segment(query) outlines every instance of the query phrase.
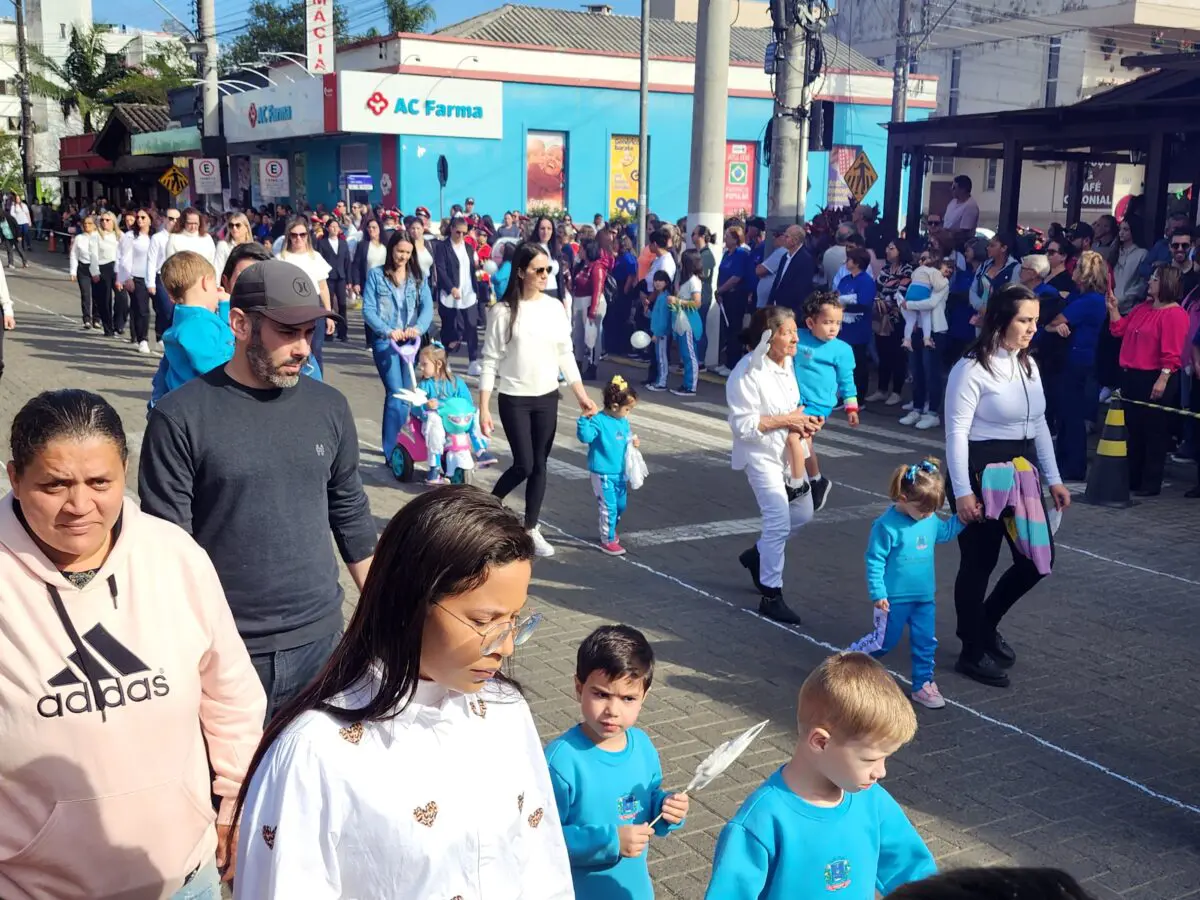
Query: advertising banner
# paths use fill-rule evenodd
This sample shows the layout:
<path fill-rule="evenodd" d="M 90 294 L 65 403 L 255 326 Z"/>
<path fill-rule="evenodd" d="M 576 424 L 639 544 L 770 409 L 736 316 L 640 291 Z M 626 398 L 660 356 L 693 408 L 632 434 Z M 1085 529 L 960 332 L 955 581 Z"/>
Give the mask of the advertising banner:
<path fill-rule="evenodd" d="M 232 143 L 317 135 L 325 133 L 325 121 L 323 79 L 302 77 L 294 83 L 283 83 L 279 87 L 234 93 L 222 98 L 224 136 Z"/>
<path fill-rule="evenodd" d="M 744 216 L 752 215 L 754 211 L 758 143 L 727 141 L 725 156 L 724 213 L 727 216 L 737 215 Z"/>
<path fill-rule="evenodd" d="M 847 175 L 862 149 L 859 145 L 835 145 L 829 150 L 828 164 L 826 206 L 833 208 L 842 208 L 850 206 L 853 200 L 853 194 L 846 180 Z"/>
<path fill-rule="evenodd" d="M 636 218 L 640 174 L 639 153 L 639 139 L 637 135 L 612 135 L 610 139 L 609 203 L 610 215 L 625 215 Z"/>
<path fill-rule="evenodd" d="M 560 210 L 566 208 L 565 168 L 566 154 L 566 132 L 528 131 L 526 141 L 526 165 L 527 195 L 526 210 L 538 207 L 549 207 Z"/>
<path fill-rule="evenodd" d="M 503 110 L 502 87 L 500 83 L 465 79 L 356 71 L 338 72 L 339 129 L 343 132 L 441 136 L 498 139 L 503 136 Z"/>
<path fill-rule="evenodd" d="M 290 194 L 289 166 L 287 159 L 277 158 L 260 158 L 258 162 L 259 180 L 259 192 L 263 198 L 287 198 Z"/>
<path fill-rule="evenodd" d="M 306 0 L 305 9 L 305 26 L 307 67 L 310 72 L 323 74 L 335 71 L 334 59 L 335 53 L 334 4 L 332 0 Z"/>

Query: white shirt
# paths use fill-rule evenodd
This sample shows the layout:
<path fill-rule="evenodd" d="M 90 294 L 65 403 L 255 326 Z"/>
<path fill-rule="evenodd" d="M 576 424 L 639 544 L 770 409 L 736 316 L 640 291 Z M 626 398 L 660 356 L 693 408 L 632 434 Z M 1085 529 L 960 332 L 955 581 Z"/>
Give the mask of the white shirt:
<path fill-rule="evenodd" d="M 560 371 L 568 385 L 581 380 L 574 354 L 570 325 L 562 303 L 556 298 L 544 293 L 533 299 L 520 301 L 511 341 L 508 337 L 510 310 L 508 304 L 497 304 L 489 312 L 482 358 L 482 368 L 479 385 L 480 391 L 492 391 L 498 385 L 498 393 L 515 396 L 541 396 L 557 390 Z"/>
<path fill-rule="evenodd" d="M 676 295 L 681 301 L 693 302 L 701 300 L 702 288 L 702 284 L 699 276 L 693 275 L 687 281 L 680 285 Z"/>
<path fill-rule="evenodd" d="M 370 243 L 367 248 L 366 255 L 368 272 L 372 269 L 384 265 L 386 258 L 386 245 L 382 243 Z"/>
<path fill-rule="evenodd" d="M 321 711 L 302 714 L 268 749 L 249 786 L 241 824 L 235 897 L 241 900 L 377 900 L 470 898 L 474 900 L 573 900 L 574 892 L 562 828 L 542 749 L 528 705 L 515 690 L 491 683 L 474 696 L 451 692 L 433 682 L 420 682 L 411 703 L 391 720 L 350 724 Z M 345 709 L 363 708 L 378 683 L 375 679 L 334 702 Z"/>
<path fill-rule="evenodd" d="M 151 236 L 148 253 L 146 282 L 148 290 L 152 293 L 156 290 L 157 277 L 166 259 L 167 244 L 172 234 L 164 227 Z"/>
<path fill-rule="evenodd" d="M 980 212 L 977 201 L 972 197 L 968 197 L 964 202 L 951 198 L 946 207 L 943 217 L 943 227 L 947 230 L 968 230 L 973 231 L 977 229 Z"/>
<path fill-rule="evenodd" d="M 90 277 L 92 257 L 90 236 L 85 233 L 80 233 L 72 239 L 69 261 L 69 273 L 72 278 L 78 277 L 78 271 L 81 266 L 88 270 L 83 277 Z"/>
<path fill-rule="evenodd" d="M 421 247 L 416 250 L 416 254 L 420 270 L 424 281 L 428 283 L 434 264 L 432 252 L 428 249 L 428 245 L 423 243 Z"/>
<path fill-rule="evenodd" d="M 31 224 L 30 212 L 28 205 L 23 203 L 12 203 L 9 210 L 15 222 L 19 225 L 27 225 Z"/>
<path fill-rule="evenodd" d="M 305 253 L 297 253 L 283 252 L 278 258 L 299 267 L 305 271 L 313 281 L 315 287 L 319 293 L 321 284 L 327 281 L 328 276 L 332 269 L 320 254 L 312 250 Z"/>
<path fill-rule="evenodd" d="M 117 279 L 122 284 L 134 278 L 148 279 L 147 270 L 151 237 L 147 235 L 127 232 L 120 244 L 117 268 Z"/>
<path fill-rule="evenodd" d="M 170 235 L 168 239 L 164 261 L 178 252 L 186 250 L 198 253 L 211 264 L 215 263 L 216 246 L 210 234 L 190 234 L 186 232 L 177 232 Z"/>
<path fill-rule="evenodd" d="M 0 313 L 4 316 L 13 316 L 13 306 L 7 283 L 7 279 L 2 267 L 0 267 Z M 0 323 L 1 328 L 3 323 Z"/>
<path fill-rule="evenodd" d="M 115 262 L 119 251 L 119 235 L 115 232 L 106 232 L 94 231 L 90 239 L 90 274 L 94 277 L 100 276 L 100 266 Z"/>
<path fill-rule="evenodd" d="M 846 249 L 844 245 L 833 245 L 826 249 L 822 258 L 822 268 L 827 286 L 832 290 L 836 290 L 838 282 L 837 273 L 845 268 L 846 254 Z"/>
<path fill-rule="evenodd" d="M 465 309 L 475 305 L 477 300 L 473 284 L 473 272 L 467 246 L 464 241 L 456 244 L 452 240 L 449 245 L 458 260 L 459 272 L 459 280 L 457 285 L 451 286 L 444 286 L 440 292 L 442 305 L 450 308 Z M 459 299 L 454 299 L 449 289 L 456 286 L 460 290 L 460 295 Z"/>
<path fill-rule="evenodd" d="M 970 441 L 995 440 L 1033 440 L 1042 476 L 1049 485 L 1061 484 L 1053 443 L 1045 418 L 1046 401 L 1036 362 L 1031 359 L 1032 376 L 1027 376 L 1016 355 L 999 348 L 992 354 L 991 365 L 995 374 L 989 374 L 975 359 L 963 358 L 952 369 L 947 382 L 945 418 L 948 472 L 956 494 L 965 493 L 969 484 L 968 450 Z"/>
<path fill-rule="evenodd" d="M 787 254 L 786 247 L 780 246 L 760 263 L 770 274 L 759 279 L 757 287 L 757 307 L 761 308 L 768 305 L 770 294 L 774 284 L 774 276 L 778 269 L 780 263 Z"/>
<path fill-rule="evenodd" d="M 219 279 L 222 273 L 234 246 L 231 242 L 223 240 L 216 243 L 213 264 L 216 275 Z"/>
<path fill-rule="evenodd" d="M 676 269 L 675 261 L 670 252 L 666 252 L 655 257 L 646 273 L 645 283 L 652 296 L 657 293 L 653 283 L 653 276 L 659 271 L 665 271 L 673 284 L 675 279 Z"/>
<path fill-rule="evenodd" d="M 760 466 L 783 471 L 787 432 L 784 428 L 761 433 L 757 428 L 762 416 L 782 415 L 794 412 L 800 406 L 800 395 L 792 359 L 788 357 L 781 366 L 757 351 L 742 357 L 727 381 L 726 392 L 729 425 L 733 434 L 732 467 L 737 470 Z"/>
<path fill-rule="evenodd" d="M 335 237 L 329 236 L 327 240 L 332 251 L 336 255 L 339 249 L 340 243 L 340 239 Z"/>

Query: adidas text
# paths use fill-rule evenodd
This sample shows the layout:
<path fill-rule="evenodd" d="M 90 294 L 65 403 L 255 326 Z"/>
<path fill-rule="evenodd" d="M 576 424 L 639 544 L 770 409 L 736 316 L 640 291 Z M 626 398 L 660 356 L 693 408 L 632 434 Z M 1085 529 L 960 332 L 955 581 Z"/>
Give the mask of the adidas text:
<path fill-rule="evenodd" d="M 170 689 L 166 676 L 162 674 L 152 677 L 113 679 L 106 679 L 101 688 L 105 709 L 121 708 L 127 703 L 137 703 L 169 695 Z M 89 684 L 81 684 L 76 689 L 44 695 L 38 702 L 37 708 L 40 715 L 45 718 L 61 718 L 65 713 L 84 714 L 96 711 Z"/>

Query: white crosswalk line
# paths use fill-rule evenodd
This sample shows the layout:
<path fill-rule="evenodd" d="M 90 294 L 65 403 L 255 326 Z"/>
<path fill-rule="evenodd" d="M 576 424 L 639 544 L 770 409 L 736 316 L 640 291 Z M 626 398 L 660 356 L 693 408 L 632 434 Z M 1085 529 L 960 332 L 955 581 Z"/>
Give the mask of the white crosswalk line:
<path fill-rule="evenodd" d="M 645 404 L 645 418 L 660 417 L 679 423 L 688 440 L 694 441 L 697 446 L 721 450 L 727 458 L 733 441 L 726 423 L 703 415 L 676 408 L 658 405 Z M 845 457 L 862 455 L 856 451 L 828 445 L 825 454 L 830 457 Z"/>
<path fill-rule="evenodd" d="M 622 533 L 621 538 L 623 544 L 642 548 L 682 542 L 691 542 L 723 537 L 760 533 L 762 521 L 759 517 L 712 522 Z M 859 506 L 839 508 L 827 508 L 817 515 L 809 526 L 841 523 L 878 517 L 889 507 L 890 503 L 873 503 Z"/>

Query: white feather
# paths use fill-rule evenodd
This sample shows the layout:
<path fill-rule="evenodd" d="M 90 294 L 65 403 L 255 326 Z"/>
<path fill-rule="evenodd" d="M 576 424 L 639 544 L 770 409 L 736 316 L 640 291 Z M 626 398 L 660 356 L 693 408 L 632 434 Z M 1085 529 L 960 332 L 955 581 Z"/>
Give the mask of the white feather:
<path fill-rule="evenodd" d="M 740 735 L 721 744 L 705 759 L 697 767 L 695 773 L 686 788 L 685 793 L 704 788 L 725 771 L 750 745 L 770 720 L 764 720 L 744 732 Z"/>

